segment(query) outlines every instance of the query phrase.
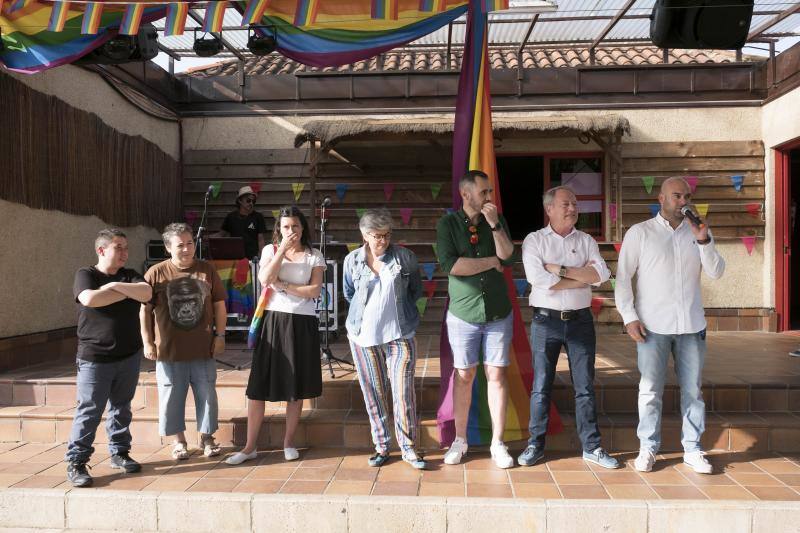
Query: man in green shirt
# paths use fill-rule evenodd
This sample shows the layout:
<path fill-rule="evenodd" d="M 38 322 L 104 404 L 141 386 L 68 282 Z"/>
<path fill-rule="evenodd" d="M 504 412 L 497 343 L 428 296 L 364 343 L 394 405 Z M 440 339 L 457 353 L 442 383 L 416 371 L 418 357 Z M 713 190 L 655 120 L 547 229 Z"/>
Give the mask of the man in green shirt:
<path fill-rule="evenodd" d="M 463 202 L 463 208 L 444 217 L 437 223 L 437 246 L 440 266 L 449 276 L 448 290 L 450 302 L 446 319 L 455 370 L 453 396 L 456 436 L 444 459 L 445 464 L 459 464 L 467 450 L 466 433 L 473 385 L 481 351 L 487 381 L 488 401 L 492 423 L 492 436 L 491 454 L 496 465 L 501 468 L 513 467 L 513 460 L 502 440 L 504 430 L 508 395 L 505 370 L 509 363 L 508 353 L 513 331 L 512 308 L 502 268 L 511 264 L 514 250 L 505 221 L 491 200 L 493 190 L 487 175 L 479 170 L 470 170 L 460 180 L 459 189 Z"/>

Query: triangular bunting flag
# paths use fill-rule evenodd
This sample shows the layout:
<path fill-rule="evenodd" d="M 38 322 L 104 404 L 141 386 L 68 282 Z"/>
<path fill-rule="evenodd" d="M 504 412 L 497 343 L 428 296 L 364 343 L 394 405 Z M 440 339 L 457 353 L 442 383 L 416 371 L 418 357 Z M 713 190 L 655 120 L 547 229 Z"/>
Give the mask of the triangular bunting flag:
<path fill-rule="evenodd" d="M 746 205 L 746 209 L 749 214 L 755 218 L 760 218 L 761 203 L 749 203 Z"/>
<path fill-rule="evenodd" d="M 412 216 L 413 209 L 411 208 L 400 208 L 400 213 L 404 224 L 407 225 L 409 224 Z"/>
<path fill-rule="evenodd" d="M 340 201 L 343 201 L 345 196 L 348 189 L 348 184 L 337 184 L 336 187 L 336 193 Z"/>
<path fill-rule="evenodd" d="M 702 204 L 693 204 L 701 218 L 706 218 L 707 214 L 709 210 L 709 204 L 706 203 Z"/>
<path fill-rule="evenodd" d="M 300 200 L 300 197 L 305 185 L 304 183 L 292 183 L 292 188 L 294 196 L 296 202 Z"/>
<path fill-rule="evenodd" d="M 696 176 L 686 176 L 684 179 L 690 187 L 692 194 L 694 194 L 696 190 L 698 182 L 698 177 Z"/>
<path fill-rule="evenodd" d="M 651 194 L 653 187 L 655 178 L 652 176 L 648 176 L 646 177 L 642 177 L 641 179 L 645 188 L 646 192 L 649 194 Z"/>
<path fill-rule="evenodd" d="M 277 221 L 280 217 L 280 210 L 279 210 L 275 209 L 277 210 L 272 210 L 272 214 L 274 218 Z"/>
<path fill-rule="evenodd" d="M 613 291 L 616 287 L 616 279 L 614 278 L 612 278 L 609 280 Z"/>
<path fill-rule="evenodd" d="M 383 187 L 385 199 L 387 201 L 389 201 L 392 197 L 395 186 L 394 184 L 384 184 Z"/>
<path fill-rule="evenodd" d="M 211 183 L 212 191 L 212 196 L 215 200 L 219 195 L 221 191 L 222 182 L 220 181 L 215 181 Z"/>
<path fill-rule="evenodd" d="M 184 217 L 186 221 L 190 226 L 194 226 L 194 225 L 197 221 L 199 217 L 199 215 L 198 211 L 194 210 L 189 210 L 185 211 Z"/>
<path fill-rule="evenodd" d="M 612 222 L 616 222 L 617 218 L 617 205 L 614 203 L 608 203 L 610 219 Z"/>
<path fill-rule="evenodd" d="M 743 184 L 744 176 L 742 175 L 733 175 L 732 177 L 731 175 L 731 180 L 734 187 L 737 192 L 741 192 L 741 191 Z"/>
<path fill-rule="evenodd" d="M 598 317 L 602 309 L 603 305 L 603 300 L 598 297 L 593 297 L 591 301 L 591 310 L 595 317 Z"/>
<path fill-rule="evenodd" d="M 436 269 L 436 263 L 422 263 L 421 266 L 426 275 L 426 277 L 428 280 L 432 279 Z"/>
<path fill-rule="evenodd" d="M 428 298 L 432 298 L 435 293 L 437 286 L 437 280 L 423 280 L 423 284 L 426 294 Z"/>
<path fill-rule="evenodd" d="M 447 208 L 446 211 L 447 214 L 451 214 L 456 212 L 456 209 L 452 208 Z"/>
<path fill-rule="evenodd" d="M 94 35 L 98 33 L 99 27 L 101 20 L 103 8 L 103 3 L 97 2 L 87 2 L 85 5 L 85 9 L 82 20 L 81 29 L 81 34 L 86 35 Z"/>
<path fill-rule="evenodd" d="M 438 260 L 438 244 L 436 243 L 432 243 L 432 248 L 435 256 Z"/>
<path fill-rule="evenodd" d="M 366 208 L 356 208 L 356 213 L 359 220 L 362 218 L 366 211 Z"/>
<path fill-rule="evenodd" d="M 660 204 L 656 203 L 649 205 L 649 209 L 652 217 L 654 217 L 659 213 L 660 209 Z"/>
<path fill-rule="evenodd" d="M 619 254 L 621 249 L 622 243 L 615 242 L 614 244 L 613 242 L 613 246 L 617 253 Z"/>
<path fill-rule="evenodd" d="M 202 27 L 202 32 L 219 32 L 223 29 L 224 15 L 228 5 L 229 1 L 213 1 L 207 3 L 206 7 L 205 16 L 203 20 Z"/>
<path fill-rule="evenodd" d="M 361 246 L 359 243 L 347 243 L 346 245 L 349 252 L 351 252 L 357 249 Z"/>
<path fill-rule="evenodd" d="M 437 184 L 431 184 L 430 187 L 432 197 L 435 201 L 437 199 L 440 193 L 442 186 L 443 185 L 439 183 Z"/>
<path fill-rule="evenodd" d="M 514 283 L 516 290 L 518 296 L 522 297 L 526 291 L 528 286 L 528 281 L 525 279 L 514 279 Z"/>
<path fill-rule="evenodd" d="M 756 237 L 754 236 L 742 236 L 741 239 L 747 251 L 748 255 L 751 255 L 754 248 Z"/>
<path fill-rule="evenodd" d="M 427 306 L 428 301 L 428 297 L 421 297 L 416 301 L 416 305 L 419 312 L 421 318 L 424 314 Z"/>
<path fill-rule="evenodd" d="M 263 185 L 259 182 L 251 182 L 248 184 L 256 195 L 260 193 L 262 186 Z"/>

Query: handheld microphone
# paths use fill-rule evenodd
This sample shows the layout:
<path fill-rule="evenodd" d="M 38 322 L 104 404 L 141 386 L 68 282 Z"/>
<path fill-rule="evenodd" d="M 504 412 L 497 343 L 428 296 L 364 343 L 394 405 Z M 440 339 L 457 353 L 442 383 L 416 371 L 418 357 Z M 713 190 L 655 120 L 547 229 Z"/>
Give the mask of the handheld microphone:
<path fill-rule="evenodd" d="M 332 202 L 330 196 L 325 196 L 322 201 L 320 205 L 321 205 L 321 207 L 325 208 L 330 206 Z"/>
<path fill-rule="evenodd" d="M 692 211 L 688 205 L 681 208 L 681 213 L 686 217 L 696 226 L 702 229 L 705 225 L 699 217 Z"/>

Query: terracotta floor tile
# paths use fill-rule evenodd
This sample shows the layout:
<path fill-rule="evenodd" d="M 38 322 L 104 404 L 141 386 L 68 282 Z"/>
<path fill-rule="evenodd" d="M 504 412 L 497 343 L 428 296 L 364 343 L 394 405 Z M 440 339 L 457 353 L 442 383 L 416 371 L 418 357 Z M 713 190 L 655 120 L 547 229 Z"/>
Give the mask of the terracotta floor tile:
<path fill-rule="evenodd" d="M 787 485 L 798 487 L 800 487 L 800 474 L 774 474 L 774 476 Z"/>
<path fill-rule="evenodd" d="M 371 483 L 375 481 L 379 471 L 377 468 L 363 469 L 344 468 L 340 467 L 336 471 L 334 476 L 337 481 L 367 481 Z"/>
<path fill-rule="evenodd" d="M 590 469 L 587 464 L 583 459 L 575 457 L 565 457 L 549 460 L 545 457 L 546 464 L 551 471 L 589 471 Z"/>
<path fill-rule="evenodd" d="M 554 483 L 553 478 L 549 472 L 524 470 L 520 469 L 511 469 L 509 472 L 509 477 L 513 483 Z"/>
<path fill-rule="evenodd" d="M 38 476 L 34 475 L 26 478 L 13 485 L 13 488 L 53 488 L 61 484 L 66 478 L 59 476 Z"/>
<path fill-rule="evenodd" d="M 151 483 L 142 489 L 144 491 L 159 491 L 182 492 L 187 490 L 199 480 L 199 478 L 160 476 Z"/>
<path fill-rule="evenodd" d="M 622 484 L 626 485 L 641 484 L 645 484 L 644 479 L 635 472 L 596 472 L 595 474 L 603 485 Z"/>
<path fill-rule="evenodd" d="M 203 478 L 199 480 L 186 491 L 191 492 L 231 492 L 234 488 L 234 487 L 240 483 L 239 479 L 216 478 L 212 479 Z"/>
<path fill-rule="evenodd" d="M 741 462 L 735 462 L 723 463 L 721 470 L 727 473 L 737 472 L 738 473 L 761 473 L 764 471 L 753 463 L 748 461 L 743 461 Z"/>
<path fill-rule="evenodd" d="M 761 500 L 775 500 L 779 501 L 783 500 L 792 501 L 796 501 L 800 500 L 800 494 L 797 492 L 787 487 L 767 486 L 746 486 L 746 488 Z"/>
<path fill-rule="evenodd" d="M 332 467 L 310 468 L 299 468 L 294 471 L 290 478 L 293 481 L 328 481 L 333 477 L 336 467 L 330 466 Z"/>
<path fill-rule="evenodd" d="M 711 500 L 751 500 L 756 499 L 754 495 L 744 488 L 737 485 L 730 486 L 730 485 L 723 486 L 707 485 L 700 488 Z"/>
<path fill-rule="evenodd" d="M 572 471 L 552 471 L 552 475 L 556 483 L 560 485 L 564 484 L 569 485 L 599 485 L 600 483 L 595 475 L 589 471 L 584 472 Z"/>
<path fill-rule="evenodd" d="M 562 499 L 561 493 L 556 485 L 552 483 L 514 483 L 513 488 L 515 497 L 522 498 Z"/>
<path fill-rule="evenodd" d="M 466 487 L 464 483 L 441 482 L 426 482 L 423 477 L 423 480 L 420 485 L 419 492 L 420 496 L 456 497 L 462 497 L 466 495 Z"/>
<path fill-rule="evenodd" d="M 426 483 L 458 483 L 463 484 L 465 479 L 465 470 L 452 467 L 429 470 L 425 470 L 422 474 L 422 481 Z"/>
<path fill-rule="evenodd" d="M 108 484 L 104 486 L 114 490 L 131 490 L 138 491 L 143 489 L 151 484 L 158 479 L 156 476 L 143 476 L 134 474 L 132 475 L 121 475 L 110 479 Z"/>
<path fill-rule="evenodd" d="M 45 475 L 57 475 L 50 471 L 55 470 L 59 475 L 66 474 L 66 463 L 62 463 L 53 465 L 49 465 L 45 463 L 19 463 L 3 470 L 1 474 L 26 474 L 31 475 L 41 473 Z"/>
<path fill-rule="evenodd" d="M 381 482 L 402 481 L 418 482 L 422 475 L 420 471 L 413 470 L 409 465 L 404 465 L 404 469 L 393 469 L 389 470 L 385 468 L 380 468 L 377 478 L 377 481 Z"/>
<path fill-rule="evenodd" d="M 738 483 L 745 486 L 779 486 L 783 484 L 777 478 L 765 473 L 739 473 L 741 474 L 732 473 L 728 475 Z"/>
<path fill-rule="evenodd" d="M 495 470 L 497 468 L 493 461 L 484 451 L 479 454 L 477 453 L 472 455 L 468 454 L 463 460 L 462 463 L 465 469 L 470 470 Z M 459 465 L 451 465 L 455 467 Z M 450 464 L 445 466 L 451 466 Z"/>
<path fill-rule="evenodd" d="M 467 483 L 466 488 L 467 496 L 476 497 L 509 498 L 513 497 L 510 483 L 505 485 L 493 483 Z"/>
<path fill-rule="evenodd" d="M 302 480 L 295 481 L 289 480 L 283 486 L 280 491 L 280 493 L 289 494 L 322 494 L 325 490 L 328 484 L 328 481 Z"/>
<path fill-rule="evenodd" d="M 281 480 L 251 479 L 244 479 L 239 484 L 234 487 L 233 492 L 243 492 L 267 494 L 273 494 L 278 492 L 284 484 L 285 482 Z"/>
<path fill-rule="evenodd" d="M 613 499 L 633 499 L 637 500 L 650 499 L 658 499 L 658 496 L 652 488 L 644 484 L 608 484 L 604 486 L 609 495 Z"/>
<path fill-rule="evenodd" d="M 372 495 L 414 496 L 418 494 L 419 481 L 389 481 L 381 482 L 380 480 L 373 485 Z"/>
<path fill-rule="evenodd" d="M 285 480 L 289 478 L 294 472 L 297 469 L 293 467 L 278 466 L 271 465 L 267 466 L 258 466 L 253 469 L 248 476 L 248 479 L 262 479 Z"/>
<path fill-rule="evenodd" d="M 357 480 L 345 480 L 333 479 L 327 487 L 324 494 L 357 495 L 368 495 L 372 492 L 373 482 L 371 481 Z"/>
<path fill-rule="evenodd" d="M 690 481 L 679 472 L 672 468 L 667 468 L 662 470 L 656 470 L 649 472 L 640 474 L 645 481 L 647 483 L 651 485 L 690 485 Z"/>
<path fill-rule="evenodd" d="M 232 466 L 222 463 L 218 466 L 210 471 L 204 476 L 207 479 L 222 478 L 239 479 L 243 479 L 249 475 L 256 467 L 253 465 L 244 464 Z"/>
<path fill-rule="evenodd" d="M 652 489 L 663 499 L 696 499 L 703 500 L 707 498 L 699 489 L 693 486 L 672 486 L 665 485 L 661 486 L 653 486 Z"/>
<path fill-rule="evenodd" d="M 559 484 L 559 487 L 565 499 L 609 499 L 609 495 L 603 487 L 599 485 L 565 485 Z"/>
<path fill-rule="evenodd" d="M 343 457 L 339 467 L 342 468 L 360 468 L 373 469 L 375 468 L 368 465 L 368 458 L 373 454 L 371 453 L 366 454 L 358 453 L 353 455 L 346 455 Z"/>
<path fill-rule="evenodd" d="M 736 483 L 731 477 L 723 473 L 703 474 L 699 474 L 695 472 L 684 472 L 683 475 L 694 485 L 700 486 L 711 485 L 716 485 L 720 486 L 725 485 L 735 485 Z M 740 474 L 744 476 L 748 474 Z"/>
<path fill-rule="evenodd" d="M 492 483 L 507 484 L 510 482 L 509 475 L 506 470 L 495 469 L 497 470 L 466 470 L 466 481 L 468 484 L 477 483 Z"/>
<path fill-rule="evenodd" d="M 800 475 L 800 466 L 788 460 L 771 460 L 767 461 L 763 461 L 755 463 L 761 469 L 768 473 L 775 474 L 791 474 Z"/>
<path fill-rule="evenodd" d="M 337 456 L 304 458 L 299 465 L 301 468 L 305 468 L 309 467 L 313 468 L 334 467 L 339 467 L 339 466 L 343 459 L 341 455 L 335 455 Z"/>

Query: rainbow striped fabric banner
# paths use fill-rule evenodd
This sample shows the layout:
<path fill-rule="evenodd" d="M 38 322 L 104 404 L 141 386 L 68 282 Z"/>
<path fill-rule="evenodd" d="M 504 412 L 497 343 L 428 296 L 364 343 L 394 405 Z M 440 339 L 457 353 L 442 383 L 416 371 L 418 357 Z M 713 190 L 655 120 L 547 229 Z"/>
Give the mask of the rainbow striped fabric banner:
<path fill-rule="evenodd" d="M 294 26 L 301 27 L 313 25 L 316 20 L 318 8 L 319 8 L 319 0 L 297 0 L 294 19 Z"/>
<path fill-rule="evenodd" d="M 247 25 L 258 24 L 261 20 L 266 10 L 270 3 L 270 0 L 248 0 L 242 19 L 242 25 Z"/>
<path fill-rule="evenodd" d="M 53 4 L 49 19 L 48 27 L 48 31 L 55 32 L 61 32 L 65 26 L 69 10 L 69 1 L 55 1 Z"/>
<path fill-rule="evenodd" d="M 98 33 L 103 9 L 103 4 L 98 2 L 89 2 L 85 4 L 85 11 L 82 20 L 81 33 L 85 35 L 87 34 L 94 35 Z"/>
<path fill-rule="evenodd" d="M 229 1 L 216 1 L 207 3 L 204 20 L 201 28 L 203 32 L 220 32 L 223 27 L 224 17 L 225 11 L 228 6 Z"/>
<path fill-rule="evenodd" d="M 509 0 L 484 0 L 483 8 L 486 13 L 494 11 L 506 10 L 509 9 Z"/>
<path fill-rule="evenodd" d="M 6 13 L 11 14 L 24 8 L 24 7 L 33 0 L 12 0 L 14 1 L 9 1 L 3 4 L 3 11 Z"/>
<path fill-rule="evenodd" d="M 459 84 L 453 143 L 453 161 L 452 180 L 454 208 L 459 208 L 461 199 L 458 189 L 458 181 L 468 169 L 482 170 L 488 175 L 494 191 L 494 203 L 502 210 L 499 193 L 492 130 L 488 53 L 488 21 L 484 10 L 484 0 L 472 0 L 467 21 L 465 50 Z M 527 438 L 530 409 L 530 399 L 533 377 L 531 349 L 522 318 L 510 267 L 505 267 L 508 294 L 513 306 L 513 334 L 507 378 L 509 393 L 504 440 L 511 441 Z M 440 342 L 440 366 L 441 372 L 440 403 L 437 415 L 441 446 L 448 446 L 455 436 L 455 422 L 453 400 L 453 362 L 446 323 L 443 321 Z M 468 420 L 467 439 L 470 444 L 487 444 L 492 440 L 491 421 L 488 408 L 486 379 L 484 373 L 479 371 L 474 383 L 472 402 Z M 560 419 L 553 405 L 547 432 L 559 432 L 562 428 Z"/>
<path fill-rule="evenodd" d="M 142 2 L 135 4 L 127 4 L 125 12 L 122 21 L 120 25 L 119 34 L 126 35 L 135 35 L 138 33 L 142 16 L 144 13 L 145 6 Z"/>
<path fill-rule="evenodd" d="M 179 36 L 184 34 L 185 25 L 189 9 L 189 3 L 170 3 L 167 8 L 165 23 L 164 36 Z"/>
<path fill-rule="evenodd" d="M 440 12 L 444 11 L 448 0 L 420 0 L 419 6 L 419 10 L 423 12 Z"/>
<path fill-rule="evenodd" d="M 399 0 L 372 0 L 371 14 L 371 18 L 375 19 L 384 20 L 388 19 L 391 20 L 397 20 L 399 15 Z"/>

